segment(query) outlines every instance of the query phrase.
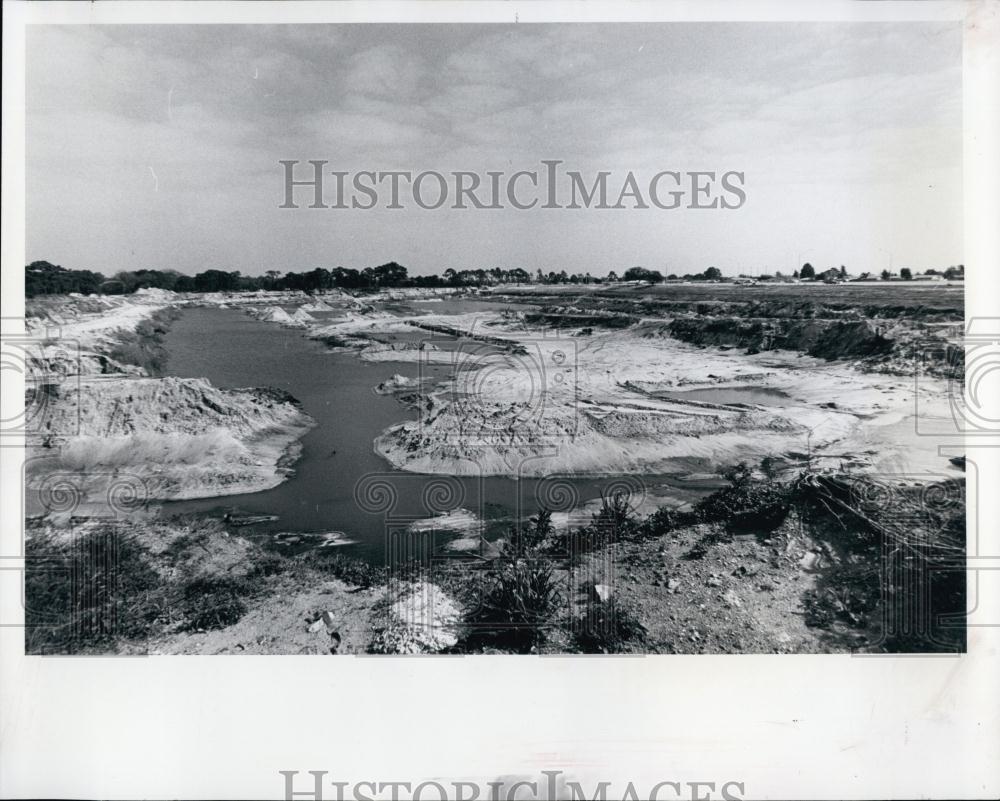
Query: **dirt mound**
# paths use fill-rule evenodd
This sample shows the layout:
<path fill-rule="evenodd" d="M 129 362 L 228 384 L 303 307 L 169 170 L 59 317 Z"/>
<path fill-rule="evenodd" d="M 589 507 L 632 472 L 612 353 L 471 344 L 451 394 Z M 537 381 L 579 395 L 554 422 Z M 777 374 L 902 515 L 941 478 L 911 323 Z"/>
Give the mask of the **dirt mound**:
<path fill-rule="evenodd" d="M 109 476 L 127 476 L 141 486 L 144 498 L 191 498 L 254 491 L 279 484 L 288 473 L 289 449 L 313 423 L 288 393 L 269 389 L 219 390 L 203 379 L 114 378 L 85 380 L 78 385 L 53 385 L 46 399 L 43 446 L 33 449 L 28 485 L 43 490 L 47 477 L 59 473 L 82 499 L 106 494 Z"/>
<path fill-rule="evenodd" d="M 205 379 L 186 379 L 167 377 L 162 379 L 136 378 L 94 379 L 54 386 L 47 400 L 44 430 L 55 436 L 78 436 L 113 437 L 144 433 L 202 434 L 216 428 L 225 428 L 236 436 L 247 436 L 305 417 L 294 398 L 276 389 L 222 390 L 214 387 Z"/>
<path fill-rule="evenodd" d="M 692 344 L 739 347 L 755 352 L 776 349 L 796 350 L 825 359 L 853 359 L 888 354 L 896 344 L 884 335 L 882 327 L 868 321 L 813 320 L 770 318 L 747 319 L 730 317 L 676 318 L 667 326 L 670 336 Z"/>

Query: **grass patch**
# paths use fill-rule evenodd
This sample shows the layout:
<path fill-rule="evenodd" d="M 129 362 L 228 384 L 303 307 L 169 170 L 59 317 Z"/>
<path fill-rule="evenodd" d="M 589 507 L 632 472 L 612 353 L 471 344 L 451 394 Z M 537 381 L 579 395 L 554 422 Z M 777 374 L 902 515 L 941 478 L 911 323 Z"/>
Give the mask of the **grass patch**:
<path fill-rule="evenodd" d="M 26 611 L 26 652 L 72 654 L 100 648 L 106 651 L 120 640 L 147 636 L 168 606 L 166 589 L 158 573 L 153 569 L 148 551 L 129 536 L 109 528 L 87 533 L 68 543 L 59 542 L 45 535 L 35 534 L 26 541 Z"/>
<path fill-rule="evenodd" d="M 386 571 L 384 567 L 376 567 L 361 559 L 336 552 L 332 549 L 314 548 L 302 553 L 298 559 L 324 575 L 335 578 L 355 587 L 366 589 L 386 583 Z"/>
<path fill-rule="evenodd" d="M 247 610 L 246 599 L 259 594 L 260 585 L 252 576 L 223 576 L 221 577 L 200 577 L 186 583 L 181 590 L 181 610 L 185 618 L 183 629 L 189 631 L 207 630 L 223 628 L 238 622 Z"/>

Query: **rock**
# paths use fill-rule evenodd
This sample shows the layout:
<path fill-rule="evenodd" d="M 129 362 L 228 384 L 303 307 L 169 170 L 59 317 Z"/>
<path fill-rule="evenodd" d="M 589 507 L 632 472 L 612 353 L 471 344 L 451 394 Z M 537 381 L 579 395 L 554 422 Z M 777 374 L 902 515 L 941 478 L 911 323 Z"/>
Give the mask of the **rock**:
<path fill-rule="evenodd" d="M 324 611 L 322 614 L 320 619 L 326 627 L 328 631 L 332 631 L 336 628 L 334 616 L 332 612 L 328 611 Z"/>
<path fill-rule="evenodd" d="M 730 590 L 722 595 L 723 600 L 727 606 L 738 608 L 742 606 L 742 601 L 735 591 Z"/>
<path fill-rule="evenodd" d="M 613 594 L 613 590 L 611 586 L 604 584 L 595 584 L 593 588 L 594 593 L 601 603 L 607 603 L 611 598 Z"/>
<path fill-rule="evenodd" d="M 676 579 L 671 579 L 667 582 L 666 586 L 669 592 L 676 593 L 679 589 L 681 585 L 680 580 Z"/>
<path fill-rule="evenodd" d="M 412 654 L 441 652 L 457 645 L 462 615 L 460 607 L 444 590 L 430 582 L 421 580 L 402 585 L 387 609 L 387 622 L 375 630 L 369 650 L 376 653 Z"/>
<path fill-rule="evenodd" d="M 722 585 L 722 583 L 720 579 L 714 576 L 712 576 L 706 580 L 706 585 L 712 587 L 718 587 Z"/>
<path fill-rule="evenodd" d="M 800 565 L 803 569 L 810 570 L 815 569 L 819 564 L 821 560 L 821 555 L 811 551 L 807 551 L 802 557 L 800 561 Z"/>
<path fill-rule="evenodd" d="M 308 633 L 314 633 L 319 632 L 324 626 L 324 622 L 322 616 L 311 623 L 308 627 Z"/>

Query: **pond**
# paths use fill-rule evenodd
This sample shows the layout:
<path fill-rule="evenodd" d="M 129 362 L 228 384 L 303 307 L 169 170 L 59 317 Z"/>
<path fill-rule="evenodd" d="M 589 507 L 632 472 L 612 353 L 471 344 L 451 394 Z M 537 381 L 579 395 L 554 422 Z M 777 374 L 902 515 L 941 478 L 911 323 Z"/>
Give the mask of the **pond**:
<path fill-rule="evenodd" d="M 656 396 L 667 400 L 693 401 L 726 405 L 736 404 L 743 405 L 757 405 L 771 407 L 785 407 L 797 404 L 787 393 L 773 388 L 754 386 L 735 386 L 733 387 L 712 387 L 689 390 L 656 392 Z"/>

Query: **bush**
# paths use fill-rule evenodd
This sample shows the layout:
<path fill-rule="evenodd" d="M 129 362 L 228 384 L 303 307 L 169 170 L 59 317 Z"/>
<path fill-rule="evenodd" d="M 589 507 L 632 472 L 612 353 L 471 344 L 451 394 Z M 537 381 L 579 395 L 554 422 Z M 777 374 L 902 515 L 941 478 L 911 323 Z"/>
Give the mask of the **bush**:
<path fill-rule="evenodd" d="M 535 516 L 530 518 L 530 525 L 518 529 L 512 528 L 505 549 L 506 555 L 512 558 L 522 557 L 539 550 L 542 546 L 551 536 L 554 530 L 551 511 L 543 508 Z"/>
<path fill-rule="evenodd" d="M 731 485 L 715 492 L 700 501 L 695 507 L 695 513 L 700 522 L 724 522 L 729 529 L 743 530 L 772 531 L 783 522 L 790 509 L 789 491 L 786 486 L 772 481 L 759 481 L 754 479 L 751 470 L 744 461 L 723 473 Z"/>
<path fill-rule="evenodd" d="M 591 523 L 586 526 L 567 533 L 562 537 L 560 545 L 571 554 L 581 554 L 597 550 L 613 542 L 625 539 L 633 539 L 640 531 L 640 526 L 629 504 L 629 495 L 619 492 L 610 497 L 602 495 L 602 506 L 600 511 L 592 516 Z"/>
<path fill-rule="evenodd" d="M 592 526 L 609 532 L 616 539 L 628 539 L 633 537 L 637 531 L 638 525 L 636 518 L 629 504 L 629 496 L 625 493 L 617 492 L 609 498 L 602 495 L 602 509 L 592 517 Z"/>
<path fill-rule="evenodd" d="M 244 599 L 255 594 L 256 586 L 251 579 L 244 577 L 223 576 L 225 577 L 201 577 L 188 582 L 182 590 L 181 609 L 186 619 L 184 630 L 206 630 L 222 628 L 238 622 L 248 609 Z"/>
<path fill-rule="evenodd" d="M 521 653 L 528 653 L 544 639 L 545 629 L 552 621 L 561 599 L 550 565 L 520 559 L 501 561 L 488 572 L 484 591 L 478 607 L 468 617 L 467 622 L 472 626 L 468 639 L 474 645 L 491 644 Z"/>
<path fill-rule="evenodd" d="M 638 525 L 637 536 L 646 537 L 658 537 L 668 534 L 677 529 L 683 528 L 698 523 L 699 519 L 698 515 L 690 511 L 678 511 L 665 507 L 661 507 L 654 512 Z"/>
<path fill-rule="evenodd" d="M 868 644 L 890 653 L 960 652 L 966 648 L 967 573 L 964 569 L 966 526 L 965 486 L 963 480 L 949 480 L 918 487 L 890 486 L 869 479 L 847 476 L 811 475 L 798 482 L 803 501 L 801 510 L 813 536 L 833 543 L 848 556 L 821 577 L 816 588 L 805 596 L 808 624 L 827 628 L 836 620 L 858 629 L 872 629 L 878 640 Z"/>
<path fill-rule="evenodd" d="M 575 623 L 576 639 L 579 646 L 584 653 L 618 653 L 629 650 L 630 645 L 644 642 L 647 631 L 631 610 L 616 602 L 613 597 L 604 603 L 591 594 L 584 613 Z"/>

